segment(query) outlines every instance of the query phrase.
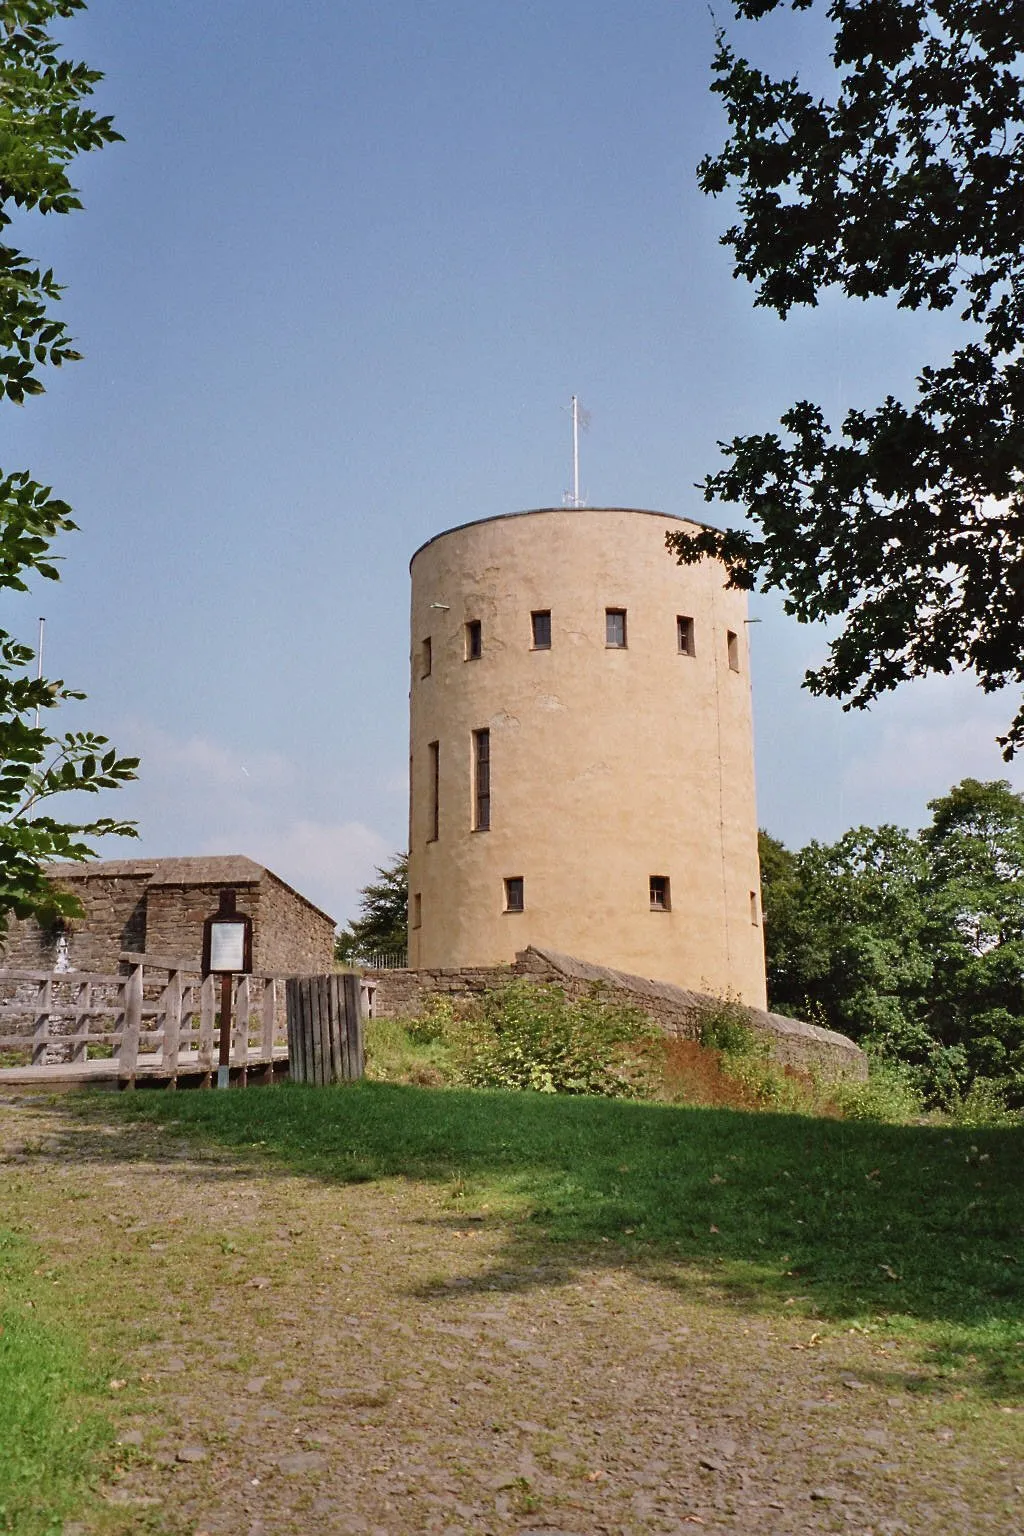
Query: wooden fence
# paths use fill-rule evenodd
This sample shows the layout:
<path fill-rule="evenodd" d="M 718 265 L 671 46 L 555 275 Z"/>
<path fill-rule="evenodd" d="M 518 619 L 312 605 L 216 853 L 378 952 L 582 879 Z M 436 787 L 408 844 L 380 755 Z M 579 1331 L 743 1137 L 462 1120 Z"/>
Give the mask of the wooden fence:
<path fill-rule="evenodd" d="M 178 1076 L 192 1074 L 208 1079 L 216 1068 L 219 1033 L 219 977 L 202 978 L 196 968 L 176 959 L 132 953 L 121 957 L 128 967 L 126 974 L 111 976 L 80 972 L 0 971 L 0 1081 L 116 1078 L 122 1086 L 133 1086 L 137 1076 L 166 1078 L 172 1087 Z M 274 1064 L 288 1061 L 281 977 L 248 975 L 234 983 L 230 1066 L 244 1079 L 251 1070 L 272 1076 Z M 4 1066 L 11 1053 L 27 1059 Z"/>

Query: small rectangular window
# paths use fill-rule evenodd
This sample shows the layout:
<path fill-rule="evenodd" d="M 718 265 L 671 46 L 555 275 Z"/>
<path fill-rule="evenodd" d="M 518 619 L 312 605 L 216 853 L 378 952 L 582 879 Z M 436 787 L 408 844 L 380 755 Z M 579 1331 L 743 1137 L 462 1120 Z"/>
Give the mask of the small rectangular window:
<path fill-rule="evenodd" d="M 534 649 L 549 649 L 551 645 L 551 610 L 533 611 L 531 615 L 532 635 L 532 645 Z"/>
<path fill-rule="evenodd" d="M 428 744 L 428 753 L 430 780 L 430 821 L 428 835 L 428 841 L 438 840 L 439 834 L 439 742 L 435 741 Z"/>
<path fill-rule="evenodd" d="M 727 631 L 727 644 L 728 664 L 731 670 L 739 672 L 740 668 L 739 659 L 739 645 L 737 632 L 730 631 Z"/>
<path fill-rule="evenodd" d="M 606 646 L 610 648 L 626 648 L 627 643 L 626 634 L 626 610 L 608 608 L 606 612 Z"/>
<path fill-rule="evenodd" d="M 412 900 L 412 927 L 416 929 L 420 928 L 422 924 L 422 898 L 420 893 L 414 893 Z"/>
<path fill-rule="evenodd" d="M 421 644 L 421 661 L 420 674 L 421 678 L 426 678 L 431 674 L 432 666 L 432 642 L 430 637 L 426 637 Z"/>
<path fill-rule="evenodd" d="M 649 881 L 650 909 L 658 911 L 667 911 L 671 910 L 670 893 L 670 881 L 668 876 L 652 875 Z"/>
<path fill-rule="evenodd" d="M 759 918 L 759 905 L 757 892 L 750 890 L 750 914 L 751 922 L 754 926 L 758 926 Z"/>
<path fill-rule="evenodd" d="M 490 734 L 488 729 L 473 731 L 473 830 L 488 830 L 490 826 Z"/>
<path fill-rule="evenodd" d="M 480 659 L 482 652 L 482 623 L 478 620 L 466 622 L 465 629 L 465 660 L 471 660 Z"/>
<path fill-rule="evenodd" d="M 694 634 L 694 622 L 691 616 L 677 616 L 677 644 L 679 653 L 690 656 L 695 655 Z"/>
<path fill-rule="evenodd" d="M 524 877 L 506 877 L 504 882 L 505 898 L 505 912 L 522 912 L 524 908 Z"/>

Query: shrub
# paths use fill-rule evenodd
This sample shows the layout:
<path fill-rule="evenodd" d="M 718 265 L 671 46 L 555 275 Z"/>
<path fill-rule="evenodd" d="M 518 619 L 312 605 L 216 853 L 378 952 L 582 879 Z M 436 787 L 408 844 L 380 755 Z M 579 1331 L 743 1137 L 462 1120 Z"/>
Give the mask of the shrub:
<path fill-rule="evenodd" d="M 587 997 L 568 1000 L 560 988 L 515 980 L 504 988 L 485 994 L 475 1017 L 463 1021 L 450 1037 L 459 1079 L 470 1086 L 527 1089 L 550 1093 L 585 1094 L 632 1098 L 650 1096 L 660 1078 L 660 1055 L 656 1049 L 659 1033 L 641 1010 L 610 1001 L 595 987 Z"/>
<path fill-rule="evenodd" d="M 843 1118 L 855 1121 L 881 1123 L 906 1123 L 920 1116 L 923 1110 L 923 1101 L 915 1083 L 913 1070 L 905 1065 L 869 1056 L 869 1077 L 863 1084 L 840 1080 L 833 1087 L 833 1096 Z"/>
<path fill-rule="evenodd" d="M 767 1054 L 766 1046 L 758 1038 L 750 1023 L 747 1008 L 734 996 L 728 993 L 724 997 L 710 998 L 701 1007 L 698 1014 L 698 1038 L 700 1045 L 706 1049 L 717 1049 L 732 1057 L 750 1057 Z"/>
<path fill-rule="evenodd" d="M 1008 1126 L 1020 1123 L 1022 1117 L 1008 1107 L 1003 1089 L 996 1081 L 982 1077 L 977 1077 L 966 1093 L 949 1104 L 949 1117 L 954 1124 L 963 1128 Z"/>
<path fill-rule="evenodd" d="M 405 1027 L 410 1039 L 416 1044 L 427 1045 L 448 1040 L 459 1021 L 452 999 L 436 995 L 429 997 L 424 1011 L 421 1015 L 405 1020 Z"/>

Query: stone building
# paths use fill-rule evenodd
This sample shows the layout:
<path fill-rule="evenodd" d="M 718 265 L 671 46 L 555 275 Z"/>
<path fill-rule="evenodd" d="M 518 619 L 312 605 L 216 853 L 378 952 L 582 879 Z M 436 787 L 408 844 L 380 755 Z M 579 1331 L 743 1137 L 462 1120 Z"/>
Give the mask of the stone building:
<path fill-rule="evenodd" d="M 756 1008 L 766 1002 L 753 760 L 746 596 L 728 588 L 718 561 L 680 568 L 665 549 L 665 537 L 681 520 L 651 511 L 558 507 L 489 518 L 451 529 L 425 543 L 412 557 L 412 628 L 409 966 L 416 968 L 506 965 L 531 944 L 706 993 L 731 991 Z"/>
<path fill-rule="evenodd" d="M 84 915 L 50 929 L 41 929 L 34 920 L 12 922 L 4 947 L 3 964 L 14 969 L 47 969 L 58 963 L 65 969 L 117 974 L 122 952 L 142 952 L 186 961 L 198 970 L 201 964 L 203 920 L 217 909 L 221 889 L 235 890 L 238 910 L 253 920 L 253 968 L 256 973 L 284 975 L 329 972 L 333 966 L 334 920 L 269 870 L 243 855 L 152 859 L 130 859 L 51 865 L 46 873 L 63 888 L 74 892 L 84 908 Z"/>

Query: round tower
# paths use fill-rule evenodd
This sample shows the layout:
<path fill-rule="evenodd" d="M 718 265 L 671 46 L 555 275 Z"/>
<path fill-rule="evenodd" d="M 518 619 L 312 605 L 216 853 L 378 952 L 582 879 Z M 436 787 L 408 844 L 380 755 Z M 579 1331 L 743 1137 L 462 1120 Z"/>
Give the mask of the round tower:
<path fill-rule="evenodd" d="M 410 883 L 409 965 L 426 968 L 506 963 L 529 944 L 699 990 L 730 991 L 757 1007 L 765 1004 L 745 595 L 727 588 L 717 561 L 679 568 L 664 546 L 679 518 L 629 509 L 555 508 L 489 518 L 451 529 L 426 542 L 412 557 Z"/>

